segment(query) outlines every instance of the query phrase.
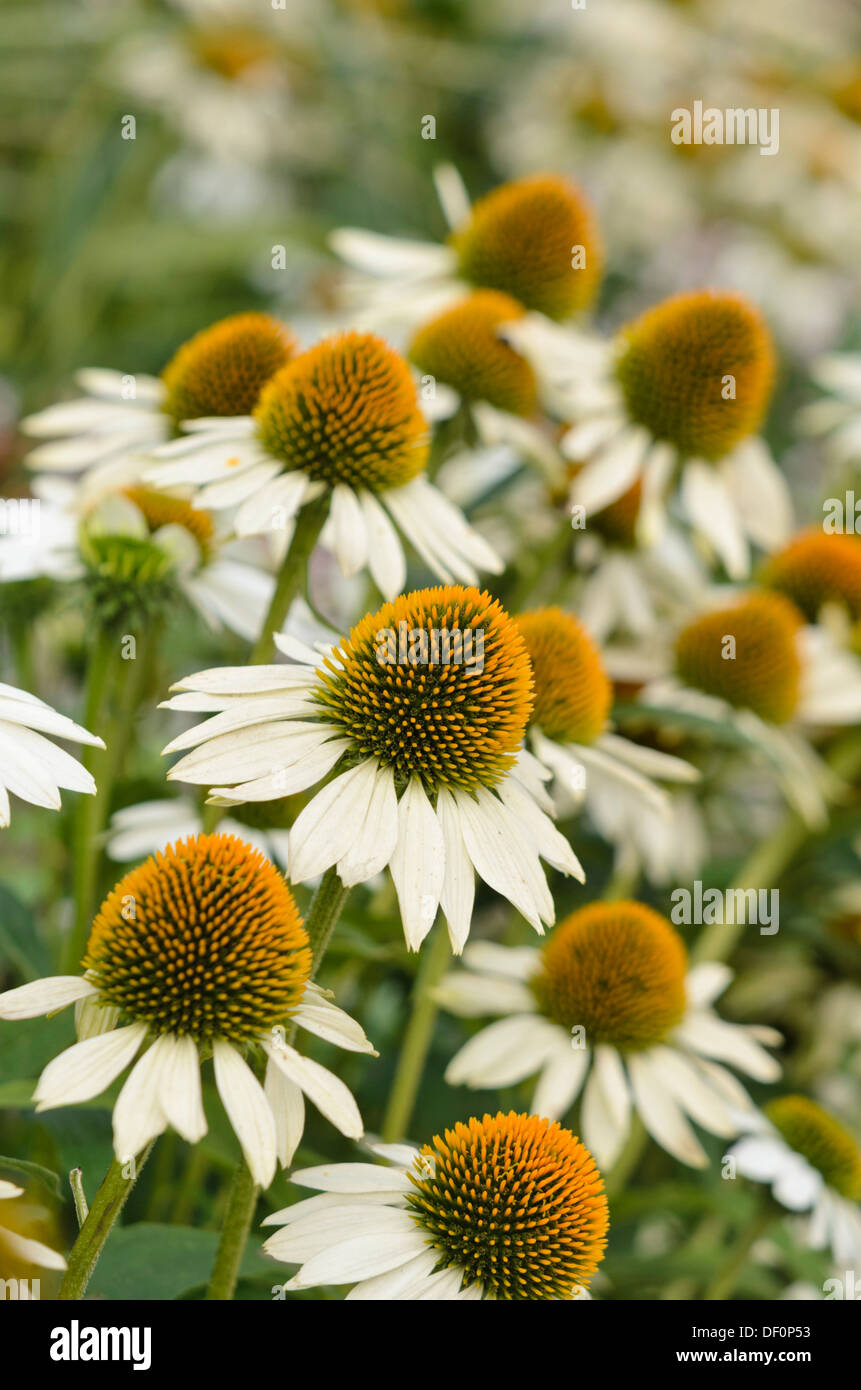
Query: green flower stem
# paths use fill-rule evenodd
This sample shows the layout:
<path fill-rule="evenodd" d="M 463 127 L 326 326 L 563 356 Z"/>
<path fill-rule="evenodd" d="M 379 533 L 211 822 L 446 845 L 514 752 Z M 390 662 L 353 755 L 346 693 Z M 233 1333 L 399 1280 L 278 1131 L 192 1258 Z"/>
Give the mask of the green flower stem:
<path fill-rule="evenodd" d="M 254 1180 L 243 1158 L 234 1172 L 218 1248 L 206 1296 L 207 1301 L 228 1301 L 233 1298 L 242 1259 L 256 1205 L 258 1192 Z"/>
<path fill-rule="evenodd" d="M 117 627 L 100 632 L 91 664 L 84 724 L 91 732 L 99 733 L 106 745 L 105 750 L 89 749 L 87 753 L 96 755 L 83 760 L 97 782 L 96 795 L 80 797 L 76 827 L 74 876 L 76 913 L 75 922 L 64 952 L 64 968 L 71 973 L 78 969 L 85 949 L 94 910 L 101 850 L 100 837 L 108 818 L 112 788 L 121 771 L 126 754 L 132 742 L 135 716 L 142 699 L 149 669 L 150 647 L 154 638 L 153 630 L 139 635 L 134 660 L 123 660 L 122 637 Z M 113 697 L 114 708 L 109 715 L 107 710 Z"/>
<path fill-rule="evenodd" d="M 779 1213 L 775 1205 L 770 1199 L 766 1199 L 751 1222 L 743 1229 L 725 1261 L 720 1267 L 704 1292 L 702 1301 L 721 1301 L 730 1297 L 740 1276 L 748 1261 L 752 1248 L 773 1223 Z"/>
<path fill-rule="evenodd" d="M 300 511 L 291 540 L 283 560 L 269 608 L 260 634 L 250 656 L 250 664 L 265 664 L 270 661 L 274 650 L 274 633 L 280 631 L 292 601 L 300 590 L 309 559 L 324 524 L 329 509 L 329 495 L 327 491 L 322 496 L 307 504 Z"/>
<path fill-rule="evenodd" d="M 125 1177 L 123 1171 L 125 1165 L 115 1158 L 112 1162 L 83 1223 L 69 1256 L 68 1264 L 58 1295 L 60 1301 L 76 1301 L 82 1299 L 103 1248 L 118 1217 L 153 1148 L 154 1140 L 138 1155 L 133 1167 L 133 1176 Z"/>
<path fill-rule="evenodd" d="M 305 925 L 312 953 L 311 979 L 315 977 L 329 943 L 333 931 L 341 915 L 350 891 L 341 881 L 334 866 L 326 871 L 321 880 L 311 905 Z"/>
<path fill-rule="evenodd" d="M 434 931 L 420 964 L 413 992 L 410 1017 L 399 1054 L 395 1074 L 382 1125 L 382 1139 L 388 1143 L 407 1137 L 430 1046 L 438 1010 L 433 994 L 451 958 L 448 933 L 443 923 L 439 923 Z"/>
<path fill-rule="evenodd" d="M 63 970 L 72 972 L 78 968 L 91 920 L 98 865 L 98 837 L 105 772 L 108 765 L 110 742 L 105 738 L 106 750 L 83 747 L 82 762 L 95 779 L 98 791 L 93 795 L 80 794 L 78 801 L 73 842 L 74 848 L 73 872 L 74 882 L 75 922 L 64 952 Z M 120 658 L 120 636 L 112 629 L 102 629 L 98 633 L 89 663 L 85 708 L 83 723 L 89 732 L 102 736 L 100 730 L 104 723 L 109 692 Z"/>
<path fill-rule="evenodd" d="M 230 1300 L 233 1296 L 244 1251 L 258 1198 L 258 1191 L 244 1158 L 234 1172 L 225 1215 L 207 1294 L 207 1300 Z M 313 900 L 305 924 L 312 952 L 311 979 L 316 974 L 350 891 L 341 881 L 334 867 L 330 867 L 323 876 Z"/>
<path fill-rule="evenodd" d="M 811 832 L 795 811 L 789 811 L 775 830 L 754 849 L 733 880 L 730 889 L 745 890 L 773 887 L 809 837 Z M 707 961 L 727 961 L 732 954 L 747 924 L 743 921 L 731 923 L 711 923 L 702 931 L 691 953 L 692 964 Z M 832 747 L 826 760 L 832 771 L 840 778 L 851 782 L 861 771 L 861 735 L 854 730 Z"/>

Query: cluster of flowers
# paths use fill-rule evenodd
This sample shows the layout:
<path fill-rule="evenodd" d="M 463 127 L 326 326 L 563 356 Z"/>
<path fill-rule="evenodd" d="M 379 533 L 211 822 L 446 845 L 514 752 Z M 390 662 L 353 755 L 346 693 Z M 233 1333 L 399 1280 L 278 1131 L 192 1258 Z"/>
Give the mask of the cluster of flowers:
<path fill-rule="evenodd" d="M 552 174 L 500 186 L 471 208 L 451 169 L 439 181 L 454 224 L 445 247 L 393 241 L 344 228 L 333 246 L 351 265 L 343 312 L 311 346 L 266 314 L 244 313 L 206 328 L 181 347 L 158 379 L 91 368 L 78 374 L 83 395 L 25 419 L 43 535 L 0 538 L 0 582 L 23 593 L 45 578 L 83 594 L 96 636 L 114 644 L 168 621 L 177 598 L 254 644 L 250 662 L 183 675 L 163 707 L 206 718 L 172 738 L 169 778 L 208 791 L 205 812 L 191 798 L 129 806 L 113 819 L 107 849 L 116 860 L 147 858 L 118 882 L 94 916 L 79 969 L 0 994 L 0 1020 L 24 1019 L 75 1005 L 78 1041 L 46 1066 L 33 1097 L 38 1110 L 90 1101 L 130 1068 L 113 1109 L 114 1152 L 126 1163 L 170 1126 L 192 1145 L 206 1133 L 200 1067 L 207 1062 L 257 1187 L 291 1164 L 302 1136 L 306 1098 L 346 1137 L 361 1139 L 363 1119 L 345 1083 L 294 1046 L 297 1027 L 355 1053 L 375 1053 L 363 1029 L 317 985 L 326 904 L 389 869 L 409 950 L 419 951 L 441 912 L 458 967 L 437 983 L 436 1003 L 466 1017 L 498 1016 L 451 1059 L 447 1081 L 487 1091 L 537 1078 L 530 1111 L 473 1117 L 423 1145 L 368 1143 L 379 1160 L 298 1170 L 293 1180 L 320 1193 L 271 1216 L 270 1255 L 300 1268 L 286 1288 L 349 1283 L 354 1298 L 583 1298 L 607 1245 L 608 1208 L 600 1171 L 617 1161 L 636 1114 L 651 1137 L 683 1165 L 708 1163 L 694 1125 L 730 1140 L 740 1172 L 769 1183 L 788 1209 L 810 1213 L 809 1238 L 844 1260 L 861 1251 L 861 1155 L 847 1131 L 807 1096 L 780 1096 L 760 1111 L 733 1072 L 767 1085 L 780 1079 L 774 1029 L 723 1021 L 713 1006 L 732 976 L 716 959 L 689 967 L 685 945 L 666 917 L 631 897 L 585 902 L 559 924 L 545 866 L 584 884 L 588 874 L 557 822 L 582 811 L 625 870 L 661 884 L 702 860 L 705 830 L 683 731 L 727 730 L 810 827 L 825 823 L 836 782 L 818 747 L 837 727 L 861 723 L 861 540 L 816 530 L 797 532 L 786 479 L 759 436 L 775 378 L 775 351 L 761 313 L 740 294 L 705 290 L 661 302 L 607 342 L 586 318 L 601 281 L 602 253 L 594 218 L 577 187 Z M 0 686 L 0 823 L 10 823 L 9 794 L 57 809 L 62 788 L 95 794 L 94 775 L 48 736 L 103 747 L 101 738 L 15 686 Z M 318 555 L 334 557 L 344 577 L 379 591 L 364 617 L 325 637 L 301 596 Z M 481 632 L 482 664 L 379 661 L 379 632 Z M 470 938 L 478 879 L 549 940 L 539 950 Z M 547 595 L 519 531 L 525 499 L 576 564 Z M 320 885 L 306 925 L 287 883 Z M 614 686 L 627 698 L 629 737 L 612 720 Z M 560 1124 L 582 1092 L 581 1141 Z M 524 574 L 545 603 L 521 612 Z M 437 582 L 407 590 L 413 562 Z M 842 363 L 851 402 L 858 378 Z"/>

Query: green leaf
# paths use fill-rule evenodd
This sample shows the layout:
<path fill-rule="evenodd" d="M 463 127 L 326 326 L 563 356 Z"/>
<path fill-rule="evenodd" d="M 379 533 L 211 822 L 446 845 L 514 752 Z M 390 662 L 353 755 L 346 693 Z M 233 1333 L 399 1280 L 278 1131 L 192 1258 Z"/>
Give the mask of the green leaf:
<path fill-rule="evenodd" d="M 122 1300 L 172 1300 L 194 1288 L 202 1288 L 208 1282 L 219 1239 L 218 1232 L 154 1223 L 142 1222 L 114 1230 L 102 1254 L 89 1286 L 88 1296 Z M 272 1270 L 272 1285 L 284 1281 L 278 1277 L 278 1266 L 261 1255 L 258 1247 L 249 1245 L 242 1262 L 241 1275 L 253 1278 Z"/>
<path fill-rule="evenodd" d="M 39 1164 L 5 1155 L 0 1155 L 0 1169 L 5 1169 L 40 1182 L 47 1187 L 58 1197 L 64 1197 L 62 1181 L 58 1174 Z"/>
<path fill-rule="evenodd" d="M 31 913 L 5 886 L 0 885 L 0 958 L 10 962 L 18 972 L 28 981 L 52 974 L 49 954 L 40 938 Z"/>

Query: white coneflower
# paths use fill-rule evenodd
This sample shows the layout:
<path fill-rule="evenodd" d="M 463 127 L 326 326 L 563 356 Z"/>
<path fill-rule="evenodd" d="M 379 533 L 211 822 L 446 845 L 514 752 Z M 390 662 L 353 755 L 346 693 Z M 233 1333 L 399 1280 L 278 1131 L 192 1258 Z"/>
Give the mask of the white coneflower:
<path fill-rule="evenodd" d="M 572 484 L 571 502 L 591 515 L 625 495 L 639 479 L 644 487 L 638 525 L 643 536 L 652 540 L 666 522 L 666 495 L 676 472 L 679 476 L 679 507 L 693 530 L 704 538 L 734 580 L 747 576 L 750 566 L 750 541 L 768 551 L 783 543 L 792 527 L 791 499 L 785 479 L 757 434 L 769 404 L 774 374 L 774 355 L 769 334 L 757 311 L 741 296 L 726 292 L 704 291 L 671 297 L 622 330 L 611 344 L 573 333 L 531 316 L 505 327 L 505 338 L 531 362 L 543 384 L 548 408 L 573 424 L 559 445 L 565 457 L 582 465 Z"/>
<path fill-rule="evenodd" d="M 675 673 L 646 684 L 640 696 L 645 703 L 711 719 L 730 720 L 752 750 L 758 750 L 773 769 L 785 796 L 810 825 L 821 825 L 827 816 L 826 798 L 836 790 L 836 780 L 811 746 L 805 733 L 861 721 L 861 662 L 837 642 L 826 628 L 805 625 L 801 611 L 781 592 L 753 591 L 695 618 L 679 631 L 673 653 L 666 656 Z"/>
<path fill-rule="evenodd" d="M 861 1255 L 861 1152 L 853 1135 L 827 1111 L 804 1095 L 787 1095 L 768 1102 L 763 1114 L 750 1113 L 743 1128 L 750 1131 L 728 1150 L 740 1175 L 770 1185 L 775 1199 L 791 1213 L 810 1213 L 804 1224 L 805 1239 L 812 1249 L 829 1248 L 840 1268 L 856 1267 Z"/>
<path fill-rule="evenodd" d="M 9 793 L 35 805 L 57 810 L 61 807 L 60 788 L 95 795 L 96 786 L 91 774 L 73 757 L 46 738 L 46 734 L 104 749 L 103 741 L 35 697 L 13 686 L 0 683 L 0 828 L 9 826 L 11 816 Z"/>
<path fill-rule="evenodd" d="M 512 1085 L 539 1073 L 531 1108 L 550 1119 L 564 1116 L 582 1089 L 583 1138 L 602 1166 L 611 1165 L 625 1142 L 635 1110 L 656 1142 L 685 1164 L 702 1167 L 708 1161 L 689 1121 L 724 1137 L 740 1131 L 733 1112 L 747 1111 L 752 1103 L 725 1063 L 763 1082 L 776 1080 L 781 1069 L 760 1043 L 781 1041 L 774 1030 L 726 1023 L 710 1007 L 732 977 L 726 966 L 710 963 L 688 970 L 685 946 L 666 918 L 638 901 L 594 902 L 561 922 L 541 951 L 476 942 L 468 945 L 464 969 L 448 974 L 435 993 L 444 1007 L 463 1016 L 504 1015 L 470 1039 L 449 1064 L 446 1080 L 482 1089 Z"/>
<path fill-rule="evenodd" d="M 114 1153 L 121 1162 L 133 1157 L 170 1125 L 192 1144 L 207 1132 L 201 1096 L 201 1061 L 212 1056 L 217 1089 L 257 1185 L 269 1186 L 277 1161 L 288 1165 L 303 1134 L 305 1095 L 343 1133 L 357 1139 L 364 1129 L 356 1103 L 343 1081 L 289 1045 L 286 1032 L 293 1024 L 353 1052 L 373 1052 L 361 1028 L 310 981 L 311 959 L 307 936 L 290 891 L 280 874 L 262 854 L 232 835 L 192 837 L 148 860 L 125 876 L 108 895 L 94 921 L 81 976 L 50 977 L 0 994 L 0 1019 L 31 1018 L 77 1003 L 79 1041 L 56 1057 L 43 1071 L 34 1094 L 37 1111 L 84 1102 L 101 1093 L 134 1061 L 113 1110 Z M 265 1084 L 261 1084 L 245 1054 L 266 1059 Z"/>
<path fill-rule="evenodd" d="M 263 1246 L 274 1259 L 303 1266 L 285 1286 L 286 1291 L 323 1284 L 353 1284 L 348 1300 L 459 1301 L 502 1300 L 561 1301 L 590 1297 L 586 1288 L 604 1254 L 609 1216 L 602 1181 L 591 1154 L 572 1133 L 553 1122 L 512 1112 L 456 1124 L 420 1150 L 406 1144 L 371 1146 L 389 1166 L 364 1162 L 328 1165 L 295 1172 L 292 1181 L 322 1193 L 268 1216 L 264 1224 L 283 1226 Z"/>
<path fill-rule="evenodd" d="M 157 487 L 197 487 L 195 506 L 213 509 L 236 508 L 234 526 L 240 537 L 278 531 L 289 534 L 304 504 L 326 497 L 327 521 L 320 538 L 337 556 L 346 575 L 367 567 L 384 596 L 393 597 L 405 583 L 406 563 L 398 531 L 407 537 L 432 571 L 443 580 L 477 583 L 477 568 L 498 572 L 502 563 L 461 514 L 425 477 L 429 433 L 409 367 L 401 356 L 375 335 L 348 332 L 325 339 L 284 367 L 264 389 L 253 415 L 242 420 L 193 422 L 188 435 L 156 450 L 158 461 L 146 475 Z"/>
<path fill-rule="evenodd" d="M 9 1279 L 13 1268 L 35 1266 L 46 1269 L 62 1271 L 66 1269 L 66 1262 L 63 1256 L 42 1242 L 7 1226 L 0 1219 L 0 1278 Z M 16 1199 L 24 1194 L 24 1189 L 9 1181 L 0 1179 L 0 1201 Z M 11 1219 L 8 1214 L 4 1220 Z"/>
<path fill-rule="evenodd" d="M 584 804 L 600 833 L 617 846 L 626 847 L 634 840 L 646 861 L 651 847 L 651 823 L 655 817 L 671 818 L 671 799 L 660 783 L 689 785 L 699 780 L 699 771 L 685 760 L 633 742 L 610 731 L 609 717 L 612 689 L 597 648 L 577 618 L 557 608 L 545 608 L 519 615 L 516 621 L 525 640 L 533 670 L 535 699 L 526 740 L 540 763 L 556 778 L 559 811 Z"/>
<path fill-rule="evenodd" d="M 217 532 L 212 518 L 182 498 L 134 485 L 97 494 L 92 486 L 85 489 L 61 479 L 51 479 L 46 500 L 40 501 L 40 543 L 36 545 L 21 537 L 0 537 L 0 580 L 21 580 L 46 576 L 83 583 L 101 622 L 109 622 L 120 615 L 165 611 L 180 594 L 211 628 L 225 626 L 250 642 L 259 635 L 274 589 L 274 577 L 257 562 L 264 557 L 248 554 L 249 542 L 236 541 Z"/>
<path fill-rule="evenodd" d="M 42 441 L 27 456 L 28 467 L 41 472 L 81 475 L 84 489 L 105 489 L 119 480 L 122 486 L 140 475 L 149 451 L 171 438 L 182 421 L 200 418 L 245 416 L 253 409 L 263 385 L 294 354 L 295 341 L 283 324 L 259 312 L 233 315 L 198 333 L 179 348 L 159 378 L 98 368 L 84 368 L 75 377 L 84 394 L 80 399 L 52 405 L 20 422 L 23 433 Z"/>
<path fill-rule="evenodd" d="M 518 301 L 524 307 L 559 320 L 582 312 L 593 302 L 603 272 L 603 253 L 593 215 L 580 190 L 570 180 L 555 174 L 535 174 L 498 186 L 472 206 L 456 170 L 443 165 L 435 173 L 437 189 L 451 232 L 448 246 L 390 237 L 355 228 L 342 228 L 330 236 L 331 246 L 359 275 L 344 285 L 344 296 L 361 323 L 371 326 L 412 325 L 449 307 L 468 288 L 498 291 Z"/>
<path fill-rule="evenodd" d="M 489 594 L 457 586 L 414 591 L 368 615 L 335 648 L 320 654 L 280 634 L 275 641 L 296 664 L 205 671 L 177 683 L 170 709 L 215 713 L 215 717 L 173 740 L 165 752 L 189 750 L 167 776 L 212 788 L 211 800 L 228 808 L 246 801 L 266 801 L 307 789 L 336 772 L 301 812 L 289 835 L 290 877 L 295 881 L 310 880 L 334 865 L 347 886 L 366 881 L 389 865 L 396 888 L 408 946 L 417 950 L 442 905 L 454 950 L 460 951 L 469 931 L 474 895 L 474 872 L 511 901 L 539 933 L 554 920 L 554 906 L 539 858 L 583 881 L 582 868 L 570 847 L 535 800 L 536 764 L 521 745 L 532 702 L 532 676 L 525 643 L 514 622 Z"/>

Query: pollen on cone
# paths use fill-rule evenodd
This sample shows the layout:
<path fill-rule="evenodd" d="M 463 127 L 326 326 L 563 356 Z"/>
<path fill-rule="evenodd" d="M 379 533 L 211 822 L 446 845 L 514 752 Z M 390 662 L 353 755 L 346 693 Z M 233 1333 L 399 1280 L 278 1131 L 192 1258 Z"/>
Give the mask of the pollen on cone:
<path fill-rule="evenodd" d="M 647 428 L 657 438 L 674 444 L 682 453 L 716 460 L 759 429 L 769 406 L 775 373 L 775 357 L 770 335 L 758 310 L 739 294 L 714 291 L 679 294 L 655 306 L 621 330 L 617 374 L 631 419 Z"/>
<path fill-rule="evenodd" d="M 262 313 L 245 313 L 228 317 L 203 330 L 181 346 L 161 375 L 167 392 L 163 409 L 176 423 L 186 419 L 225 416 L 244 416 L 252 413 L 264 384 L 295 354 L 296 342 L 289 330 L 276 320 Z"/>
<path fill-rule="evenodd" d="M 494 1298 L 506 1300 L 566 1300 L 574 1288 L 587 1286 L 604 1254 L 609 1213 L 601 1176 L 588 1149 L 568 1130 L 541 1117 L 512 1113 L 470 1119 L 436 1136 L 423 1152 L 431 1162 L 414 1181 L 408 1203 L 439 1254 L 441 1267 L 453 1266 L 463 1271 L 463 1287 L 478 1283 Z"/>

